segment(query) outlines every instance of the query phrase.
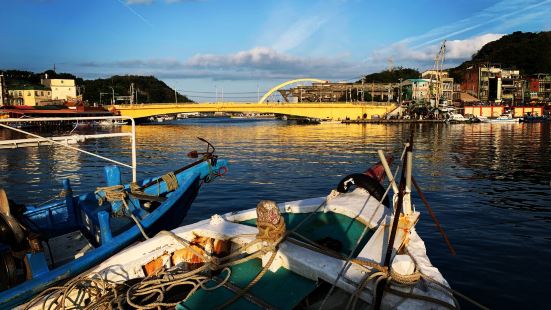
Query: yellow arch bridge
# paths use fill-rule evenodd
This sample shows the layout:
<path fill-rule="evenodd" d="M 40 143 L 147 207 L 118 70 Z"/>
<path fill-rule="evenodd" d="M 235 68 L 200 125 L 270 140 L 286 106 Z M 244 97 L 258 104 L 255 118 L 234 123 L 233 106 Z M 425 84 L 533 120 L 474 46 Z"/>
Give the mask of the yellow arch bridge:
<path fill-rule="evenodd" d="M 128 116 L 136 118 L 144 118 L 157 115 L 166 114 L 172 114 L 190 112 L 225 112 L 248 113 L 269 113 L 310 118 L 316 118 L 326 120 L 336 120 L 364 118 L 370 118 L 374 115 L 382 116 L 387 113 L 393 110 L 396 106 L 392 104 L 384 105 L 353 103 L 262 103 L 224 102 L 222 103 L 200 103 L 178 104 L 149 104 L 127 105 L 116 105 L 115 108 L 123 116 Z"/>
<path fill-rule="evenodd" d="M 312 78 L 303 78 L 287 81 L 276 86 L 269 90 L 257 103 L 235 102 L 207 103 L 165 104 L 118 105 L 115 106 L 116 110 L 123 116 L 128 116 L 136 118 L 144 118 L 157 115 L 182 113 L 191 112 L 223 112 L 246 113 L 269 113 L 310 118 L 316 118 L 326 120 L 335 120 L 365 118 L 370 118 L 374 115 L 382 116 L 387 113 L 395 109 L 396 105 L 392 104 L 376 105 L 378 104 L 336 102 L 328 103 L 315 103 L 311 102 L 305 103 L 279 103 L 265 102 L 270 95 L 282 88 L 295 83 L 308 82 L 324 83 L 328 81 Z"/>

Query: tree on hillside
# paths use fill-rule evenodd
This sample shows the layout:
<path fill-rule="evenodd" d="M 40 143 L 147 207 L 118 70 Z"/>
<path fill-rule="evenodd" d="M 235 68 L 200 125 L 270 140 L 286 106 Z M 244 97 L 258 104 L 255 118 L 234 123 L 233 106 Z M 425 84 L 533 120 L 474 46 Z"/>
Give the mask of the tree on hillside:
<path fill-rule="evenodd" d="M 408 68 L 398 67 L 393 70 L 387 70 L 376 73 L 374 73 L 364 76 L 364 78 L 356 82 L 361 83 L 363 79 L 363 83 L 372 83 L 370 82 L 379 83 L 397 83 L 400 79 L 404 80 L 414 78 L 419 78 L 420 74 L 419 70 Z"/>

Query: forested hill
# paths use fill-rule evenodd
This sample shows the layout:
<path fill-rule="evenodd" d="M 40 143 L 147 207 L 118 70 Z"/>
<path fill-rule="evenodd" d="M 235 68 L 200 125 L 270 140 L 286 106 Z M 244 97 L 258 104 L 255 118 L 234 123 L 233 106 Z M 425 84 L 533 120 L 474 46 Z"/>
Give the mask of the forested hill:
<path fill-rule="evenodd" d="M 478 52 L 473 55 L 471 60 L 465 62 L 458 67 L 451 70 L 454 77 L 459 78 L 453 74 L 477 62 L 487 62 L 491 64 L 500 64 L 502 68 L 511 68 L 520 70 L 521 74 L 526 75 L 537 73 L 551 73 L 551 31 L 546 32 L 539 32 L 535 33 L 529 32 L 516 32 L 504 36 L 496 41 L 490 42 L 483 46 Z"/>
<path fill-rule="evenodd" d="M 171 88 L 162 81 L 152 76 L 138 76 L 134 75 L 116 76 L 104 79 L 89 80 L 85 80 L 69 73 L 58 73 L 52 70 L 48 70 L 41 73 L 36 73 L 28 71 L 14 70 L 0 70 L 0 73 L 4 74 L 7 86 L 26 85 L 39 85 L 41 79 L 47 74 L 49 78 L 54 78 L 75 79 L 76 86 L 79 86 L 83 94 L 83 99 L 89 103 L 100 102 L 100 92 L 106 94 L 102 96 L 102 103 L 109 103 L 111 97 L 106 93 L 112 94 L 112 86 L 116 96 L 129 96 L 130 84 L 133 83 L 135 88 L 138 92 L 138 102 L 143 103 L 170 103 L 175 102 L 174 89 Z M 193 102 L 188 98 L 178 93 L 178 102 Z"/>
<path fill-rule="evenodd" d="M 175 102 L 175 98 L 174 89 L 171 88 L 162 81 L 152 76 L 142 76 L 127 75 L 123 76 L 114 76 L 104 79 L 88 80 L 84 80 L 84 100 L 91 102 L 99 102 L 100 98 L 100 93 L 111 93 L 111 86 L 114 89 L 115 95 L 128 96 L 131 83 L 134 83 L 135 90 L 138 91 L 138 103 L 171 103 Z M 188 98 L 178 93 L 178 102 L 193 102 Z M 106 98 L 111 98 L 107 95 L 102 95 L 102 101 L 105 102 Z"/>
<path fill-rule="evenodd" d="M 399 67 L 392 70 L 387 70 L 376 73 L 374 73 L 367 75 L 361 80 L 357 81 L 358 84 L 362 82 L 367 83 L 375 82 L 373 83 L 397 83 L 400 79 L 404 80 L 414 78 L 420 78 L 420 74 L 419 70 L 408 68 Z"/>

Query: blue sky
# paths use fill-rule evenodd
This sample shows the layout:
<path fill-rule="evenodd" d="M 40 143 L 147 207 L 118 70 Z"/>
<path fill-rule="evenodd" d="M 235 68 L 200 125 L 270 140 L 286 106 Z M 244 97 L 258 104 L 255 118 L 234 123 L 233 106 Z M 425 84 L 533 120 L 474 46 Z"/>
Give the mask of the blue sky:
<path fill-rule="evenodd" d="M 105 77 L 114 74 L 153 74 L 182 91 L 248 91 L 265 90 L 281 81 L 301 77 L 313 77 L 332 80 L 354 80 L 364 74 L 395 66 L 409 66 L 423 70 L 430 68 L 441 40 L 448 39 L 447 66 L 455 65 L 468 58 L 484 44 L 514 31 L 551 31 L 551 0 L 471 0 L 360 1 L 356 0 L 256 0 L 252 1 L 188 0 L 0 0 L 0 68 L 42 71 L 51 68 L 55 62 L 58 71 L 74 73 L 85 78 Z"/>

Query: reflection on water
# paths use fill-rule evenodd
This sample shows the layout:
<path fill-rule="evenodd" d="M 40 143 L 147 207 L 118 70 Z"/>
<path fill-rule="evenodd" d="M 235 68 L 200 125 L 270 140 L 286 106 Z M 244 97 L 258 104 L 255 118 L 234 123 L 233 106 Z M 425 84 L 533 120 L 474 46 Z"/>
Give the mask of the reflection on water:
<path fill-rule="evenodd" d="M 427 245 L 429 257 L 456 289 L 493 308 L 532 306 L 541 307 L 547 304 L 544 290 L 551 274 L 547 262 L 551 254 L 551 194 L 550 190 L 551 170 L 550 124 L 473 124 L 469 125 L 417 124 L 415 128 L 415 175 L 447 232 L 459 255 L 451 257 L 419 200 L 414 201 L 423 215 L 417 228 Z M 285 201 L 325 195 L 347 174 L 364 170 L 377 160 L 376 150 L 381 149 L 398 155 L 409 134 L 410 125 L 358 125 L 324 124 L 316 126 L 298 126 L 270 120 L 252 122 L 209 119 L 190 119 L 170 124 L 137 126 L 139 177 L 161 174 L 192 161 L 185 157 L 188 151 L 205 147 L 196 137 L 204 137 L 215 145 L 219 154 L 231 162 L 230 174 L 203 188 L 185 223 L 205 218 L 213 214 L 254 207 L 260 198 Z M 59 192 L 61 178 L 70 177 L 77 193 L 101 186 L 104 163 L 94 158 L 68 150 L 46 147 L 12 150 L 0 150 L 0 182 L 12 198 L 28 203 L 38 203 Z M 127 137 L 88 141 L 83 148 L 125 162 L 130 162 L 130 150 L 118 148 L 129 145 Z M 130 169 L 123 168 L 126 180 L 130 179 Z M 114 130 L 130 131 L 129 125 Z"/>

